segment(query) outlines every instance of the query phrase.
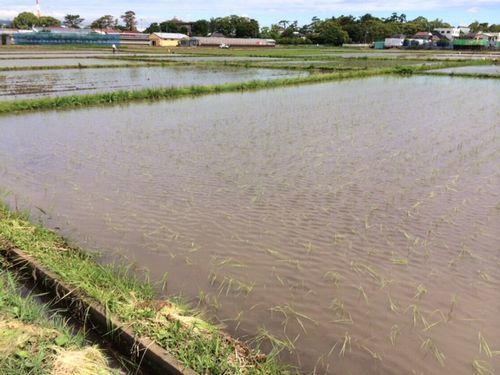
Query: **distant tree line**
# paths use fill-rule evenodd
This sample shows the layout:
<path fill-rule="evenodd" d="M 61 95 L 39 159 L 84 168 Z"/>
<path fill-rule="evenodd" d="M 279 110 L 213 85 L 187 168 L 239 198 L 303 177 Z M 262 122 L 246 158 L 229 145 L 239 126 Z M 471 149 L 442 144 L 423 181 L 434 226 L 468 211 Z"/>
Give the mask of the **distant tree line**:
<path fill-rule="evenodd" d="M 22 12 L 12 20 L 12 27 L 19 29 L 30 29 L 33 27 L 42 27 L 59 26 L 61 25 L 61 21 L 53 17 L 47 16 L 38 17 L 30 12 Z"/>
<path fill-rule="evenodd" d="M 67 14 L 62 22 L 54 17 L 46 16 L 38 17 L 30 12 L 22 12 L 12 20 L 12 27 L 19 29 L 30 29 L 34 27 L 39 27 L 64 26 L 72 28 L 81 28 L 84 19 L 77 15 Z M 119 24 L 119 20 L 114 18 L 112 15 L 105 15 L 95 20 L 90 24 L 90 28 L 101 29 L 106 29 L 111 28 L 124 31 L 137 31 L 137 22 L 135 12 L 128 10 L 120 17 L 124 25 Z"/>
<path fill-rule="evenodd" d="M 401 34 L 410 36 L 420 31 L 431 31 L 437 28 L 452 26 L 440 19 L 429 20 L 421 16 L 409 21 L 405 14 L 392 13 L 388 18 L 380 18 L 367 14 L 360 17 L 355 17 L 351 15 L 327 18 L 322 20 L 314 16 L 309 24 L 299 26 L 297 21 L 282 20 L 270 26 L 260 29 L 258 21 L 250 18 L 233 15 L 222 17 L 212 18 L 208 20 L 202 19 L 190 24 L 190 31 L 185 24 L 174 19 L 153 23 L 143 32 L 147 33 L 160 32 L 176 32 L 198 36 L 206 36 L 216 33 L 220 33 L 227 37 L 248 38 L 259 37 L 273 39 L 282 44 L 319 44 L 340 45 L 344 43 L 370 43 L 392 35 Z M 37 17 L 31 12 L 21 12 L 12 22 L 12 26 L 19 29 L 29 29 L 33 27 L 65 26 L 75 28 L 81 27 L 84 19 L 77 15 L 66 14 L 63 22 L 51 16 Z M 105 15 L 95 20 L 90 24 L 90 28 L 101 29 L 115 29 L 123 31 L 137 31 L 137 21 L 135 11 L 128 10 L 118 19 L 110 15 Z M 500 32 L 500 24 L 481 23 L 476 21 L 469 25 L 471 32 Z"/>
<path fill-rule="evenodd" d="M 192 23 L 190 32 L 192 36 L 206 36 L 213 33 L 220 33 L 227 37 L 246 38 L 254 38 L 260 36 L 260 30 L 258 21 L 254 19 L 233 15 L 229 15 L 231 16 L 212 18 L 208 20 L 202 19 Z M 187 34 L 189 30 L 186 26 L 180 26 L 172 20 L 159 23 L 153 23 L 144 31 L 148 33 L 159 32 L 177 32 Z"/>
<path fill-rule="evenodd" d="M 421 16 L 409 21 L 405 14 L 392 13 L 390 17 L 380 18 L 367 14 L 357 18 L 351 15 L 345 16 L 333 17 L 322 20 L 317 17 L 312 18 L 311 23 L 301 26 L 295 21 L 283 20 L 268 27 L 261 28 L 261 37 L 276 39 L 280 44 L 305 44 L 309 43 L 339 45 L 346 43 L 369 43 L 380 40 L 392 35 L 401 34 L 411 36 L 420 31 L 426 31 L 430 32 L 437 28 L 452 27 L 441 19 L 429 20 Z M 500 32 L 500 25 L 490 25 L 486 23 L 480 23 L 476 21 L 470 27 L 472 32 L 483 31 Z"/>

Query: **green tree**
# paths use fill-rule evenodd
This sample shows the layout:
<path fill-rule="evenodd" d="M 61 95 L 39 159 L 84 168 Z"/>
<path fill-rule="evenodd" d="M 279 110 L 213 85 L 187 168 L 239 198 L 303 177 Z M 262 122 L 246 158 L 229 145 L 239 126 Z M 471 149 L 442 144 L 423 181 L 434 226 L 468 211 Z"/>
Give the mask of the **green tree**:
<path fill-rule="evenodd" d="M 161 22 L 159 26 L 160 26 L 160 31 L 163 32 L 175 33 L 179 32 L 178 26 L 174 23 L 171 21 L 163 21 L 165 22 Z"/>
<path fill-rule="evenodd" d="M 137 22 L 136 15 L 134 11 L 129 10 L 124 13 L 121 17 L 125 25 L 123 30 L 134 32 L 132 31 L 137 31 Z"/>
<path fill-rule="evenodd" d="M 239 38 L 254 38 L 259 36 L 259 25 L 257 20 L 251 19 L 247 19 L 239 16 L 235 23 L 235 36 Z"/>
<path fill-rule="evenodd" d="M 202 19 L 193 23 L 192 28 L 191 26 L 191 31 L 194 36 L 200 36 L 204 37 L 208 35 L 209 31 L 210 25 L 208 21 L 204 19 Z"/>
<path fill-rule="evenodd" d="M 81 15 L 75 15 L 67 14 L 64 19 L 63 24 L 64 25 L 70 28 L 80 28 L 82 23 L 85 20 L 79 16 Z"/>
<path fill-rule="evenodd" d="M 154 22 L 155 23 L 151 23 L 149 27 L 144 30 L 144 33 L 151 34 L 156 32 L 160 32 L 161 31 L 160 27 L 158 23 Z"/>
<path fill-rule="evenodd" d="M 278 40 L 279 39 L 282 32 L 282 30 L 280 26 L 276 24 L 272 24 L 270 28 L 268 27 L 263 27 L 261 31 L 261 35 L 263 38 L 270 39 Z"/>
<path fill-rule="evenodd" d="M 230 15 L 232 16 L 213 18 L 211 19 L 209 28 L 211 32 L 219 32 L 223 34 L 228 37 L 237 37 L 242 38 L 255 37 L 259 35 L 259 25 L 256 20 L 245 17 L 241 17 L 234 15 Z"/>
<path fill-rule="evenodd" d="M 38 19 L 33 13 L 29 12 L 22 12 L 15 17 L 12 22 L 12 26 L 17 29 L 30 29 L 34 26 L 38 26 L 39 25 L 38 21 L 40 21 Z"/>
<path fill-rule="evenodd" d="M 320 24 L 318 28 L 317 43 L 335 45 L 341 45 L 349 40 L 349 36 L 336 21 L 331 20 L 327 20 Z"/>
<path fill-rule="evenodd" d="M 431 30 L 431 31 L 437 28 L 450 28 L 451 26 L 450 24 L 445 22 L 441 19 L 437 19 L 437 17 L 435 20 L 429 21 L 429 26 Z"/>
<path fill-rule="evenodd" d="M 217 17 L 216 19 L 212 18 L 210 21 L 210 30 L 212 33 L 217 32 L 224 34 L 226 36 L 230 37 L 234 36 L 234 32 L 230 17 Z"/>
<path fill-rule="evenodd" d="M 117 26 L 117 22 L 112 15 L 105 15 L 92 22 L 90 26 L 92 28 L 99 29 L 103 29 L 112 28 Z"/>
<path fill-rule="evenodd" d="M 298 21 L 294 20 L 296 21 L 291 22 L 283 31 L 281 34 L 281 38 L 291 38 L 298 37 L 299 32 Z"/>
<path fill-rule="evenodd" d="M 47 27 L 55 26 L 59 26 L 61 25 L 61 21 L 53 17 L 49 16 L 43 16 L 38 18 L 38 26 Z"/>

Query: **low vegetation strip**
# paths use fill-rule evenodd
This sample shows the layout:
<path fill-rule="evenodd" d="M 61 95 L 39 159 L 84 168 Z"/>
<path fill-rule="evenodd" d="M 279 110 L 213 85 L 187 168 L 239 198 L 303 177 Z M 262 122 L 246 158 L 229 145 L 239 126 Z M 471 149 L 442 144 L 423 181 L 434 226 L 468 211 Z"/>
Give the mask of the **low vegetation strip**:
<path fill-rule="evenodd" d="M 158 300 L 154 298 L 153 286 L 149 283 L 131 275 L 127 268 L 118 266 L 108 266 L 97 263 L 94 257 L 68 245 L 64 240 L 51 231 L 30 222 L 26 216 L 9 211 L 6 206 L 0 205 L 0 254 L 11 245 L 19 249 L 58 277 L 61 282 L 70 287 L 75 295 L 99 305 L 115 320 L 126 326 L 130 326 L 137 337 L 149 338 L 159 345 L 184 365 L 202 374 L 284 374 L 289 372 L 277 363 L 277 350 L 266 356 L 257 349 L 253 350 L 226 335 L 216 327 L 204 321 L 199 315 L 177 301 Z"/>
<path fill-rule="evenodd" d="M 17 288 L 17 281 L 13 275 L 0 267 L 0 373 L 4 375 L 43 374 L 59 375 L 72 374 L 76 375 L 93 374 L 105 375 L 118 374 L 119 372 L 110 368 L 107 360 L 101 351 L 96 347 L 86 345 L 84 337 L 80 334 L 75 334 L 71 332 L 61 319 L 53 318 L 49 321 L 46 307 L 35 302 L 31 296 L 22 297 Z"/>
<path fill-rule="evenodd" d="M 440 72 L 428 71 L 424 71 L 422 72 L 418 72 L 416 73 L 421 75 L 438 76 L 458 77 L 467 78 L 490 79 L 500 79 L 500 74 L 488 73 L 477 73 L 455 72 Z"/>

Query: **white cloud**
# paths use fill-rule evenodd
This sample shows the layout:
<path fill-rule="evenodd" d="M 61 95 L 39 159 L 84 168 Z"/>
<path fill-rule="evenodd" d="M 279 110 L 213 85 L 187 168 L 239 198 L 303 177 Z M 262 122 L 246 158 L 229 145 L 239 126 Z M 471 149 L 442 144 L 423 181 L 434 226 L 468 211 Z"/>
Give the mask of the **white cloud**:
<path fill-rule="evenodd" d="M 471 13 L 477 13 L 481 10 L 480 9 L 479 7 L 472 7 L 466 10 L 468 11 L 466 12 Z"/>

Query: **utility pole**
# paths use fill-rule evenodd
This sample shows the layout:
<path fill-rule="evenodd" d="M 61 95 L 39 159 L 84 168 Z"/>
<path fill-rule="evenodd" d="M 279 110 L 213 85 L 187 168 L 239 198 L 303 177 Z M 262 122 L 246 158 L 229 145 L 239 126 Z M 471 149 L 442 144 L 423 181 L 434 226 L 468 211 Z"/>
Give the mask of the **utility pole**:
<path fill-rule="evenodd" d="M 40 4 L 40 0 L 36 0 L 36 15 L 39 19 L 41 17 Z"/>

